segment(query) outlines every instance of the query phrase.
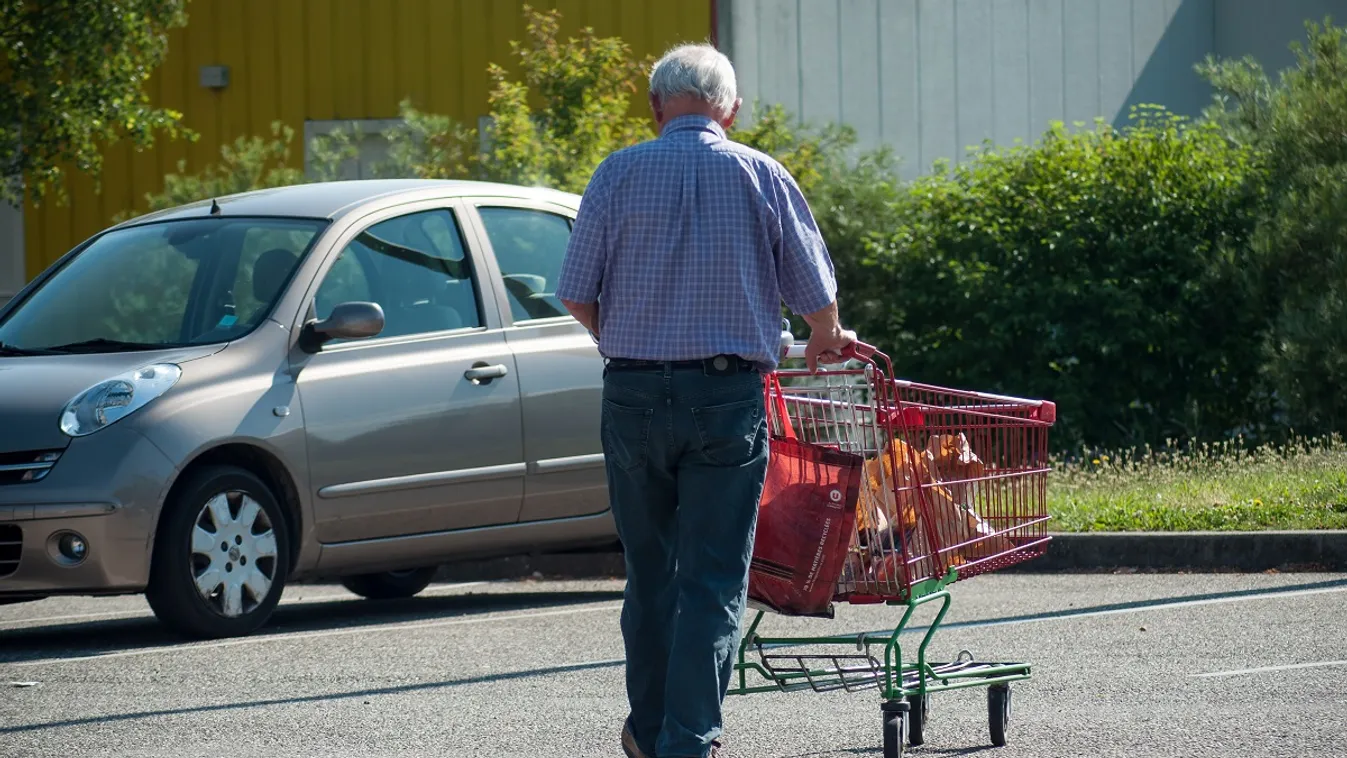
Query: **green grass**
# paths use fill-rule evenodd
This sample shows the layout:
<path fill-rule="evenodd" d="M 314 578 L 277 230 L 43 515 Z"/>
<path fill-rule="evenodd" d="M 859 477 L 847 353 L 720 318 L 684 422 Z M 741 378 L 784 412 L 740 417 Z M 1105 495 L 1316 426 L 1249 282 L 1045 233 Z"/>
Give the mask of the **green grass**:
<path fill-rule="evenodd" d="M 1156 450 L 1144 449 L 1094 455 L 1077 461 L 1058 461 L 1049 480 L 1050 529 L 1057 531 L 1176 531 L 1302 529 L 1347 529 L 1347 443 L 1339 436 L 1321 439 L 1297 440 L 1283 446 L 1265 446 L 1250 450 L 1236 443 Z"/>

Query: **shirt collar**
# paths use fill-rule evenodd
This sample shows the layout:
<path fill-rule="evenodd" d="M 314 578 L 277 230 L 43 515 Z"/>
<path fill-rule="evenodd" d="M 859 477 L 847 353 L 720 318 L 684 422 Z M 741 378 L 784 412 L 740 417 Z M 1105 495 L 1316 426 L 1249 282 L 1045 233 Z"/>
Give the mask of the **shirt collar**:
<path fill-rule="evenodd" d="M 713 118 L 696 114 L 691 114 L 678 117 L 671 120 L 664 126 L 660 136 L 664 136 L 681 131 L 697 130 L 710 132 L 723 139 L 727 137 L 726 132 Z"/>

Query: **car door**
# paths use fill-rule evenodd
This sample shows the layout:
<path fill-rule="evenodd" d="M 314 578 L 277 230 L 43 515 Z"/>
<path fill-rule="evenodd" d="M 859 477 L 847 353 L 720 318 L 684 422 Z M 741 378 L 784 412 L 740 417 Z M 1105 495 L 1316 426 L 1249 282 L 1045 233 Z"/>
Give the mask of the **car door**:
<path fill-rule="evenodd" d="M 316 532 L 320 542 L 331 543 L 435 532 L 516 522 L 522 502 L 524 466 L 518 373 L 502 329 L 493 287 L 484 287 L 483 262 L 464 243 L 457 202 L 387 211 L 350 231 L 313 293 L 313 316 L 322 320 L 341 302 L 376 302 L 384 309 L 385 330 L 371 339 L 330 342 L 312 356 L 296 350 L 297 382 L 307 433 Z"/>
<path fill-rule="evenodd" d="M 482 244 L 492 252 L 492 263 L 496 266 L 501 317 L 509 326 L 505 333 L 518 367 L 524 423 L 524 455 L 527 466 L 521 521 L 536 521 L 601 513 L 608 508 L 606 478 L 599 432 L 603 363 L 592 338 L 553 295 L 569 237 L 574 210 L 558 205 L 491 198 L 470 199 Z"/>

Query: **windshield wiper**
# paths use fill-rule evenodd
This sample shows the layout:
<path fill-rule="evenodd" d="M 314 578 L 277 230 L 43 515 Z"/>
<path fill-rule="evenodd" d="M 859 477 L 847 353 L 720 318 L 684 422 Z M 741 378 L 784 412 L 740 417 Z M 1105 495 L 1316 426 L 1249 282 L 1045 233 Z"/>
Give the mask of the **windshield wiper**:
<path fill-rule="evenodd" d="M 143 351 L 174 348 L 185 346 L 177 343 L 150 343 L 126 341 L 104 338 L 96 338 L 47 348 L 48 354 L 65 353 L 92 353 L 126 351 Z"/>
<path fill-rule="evenodd" d="M 52 351 L 43 349 L 36 349 L 22 348 L 8 345 L 0 341 L 0 356 L 33 356 L 52 355 L 57 354 Z"/>

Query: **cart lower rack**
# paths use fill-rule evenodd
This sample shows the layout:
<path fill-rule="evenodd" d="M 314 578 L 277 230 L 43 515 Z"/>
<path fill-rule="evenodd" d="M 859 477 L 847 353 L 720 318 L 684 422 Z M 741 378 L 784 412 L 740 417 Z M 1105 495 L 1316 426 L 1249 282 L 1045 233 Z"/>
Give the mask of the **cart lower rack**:
<path fill-rule="evenodd" d="M 986 686 L 991 743 L 1004 746 L 1011 706 L 1011 683 L 1032 677 L 1028 663 L 980 661 L 965 649 L 949 662 L 931 662 L 926 654 L 952 603 L 949 584 L 1041 556 L 1047 548 L 1046 482 L 1049 470 L 1047 436 L 1056 408 L 1049 402 L 941 388 L 893 379 L 890 360 L 870 346 L 857 344 L 849 352 L 846 366 L 813 372 L 783 369 L 768 377 L 766 397 L 774 445 L 788 449 L 809 448 L 834 467 L 832 479 L 820 489 L 844 519 L 829 518 L 817 547 L 805 545 L 809 566 L 785 566 L 759 557 L 772 515 L 765 492 L 750 588 L 750 603 L 758 607 L 742 638 L 730 693 L 878 690 L 882 701 L 884 757 L 899 758 L 906 744 L 922 745 L 932 693 Z M 817 637 L 770 636 L 761 631 L 766 613 L 831 616 L 831 602 L 898 606 L 906 609 L 893 630 Z M 766 603 L 769 582 L 800 578 L 807 571 L 831 588 L 827 612 L 820 613 Z M 774 449 L 773 466 L 798 489 L 820 484 L 819 463 L 779 463 Z M 920 605 L 935 606 L 935 615 L 913 651 L 900 640 Z M 826 536 L 833 522 L 846 523 L 846 542 Z M 860 484 L 850 490 L 838 483 L 849 476 Z M 800 348 L 792 348 L 787 357 L 802 357 Z"/>

